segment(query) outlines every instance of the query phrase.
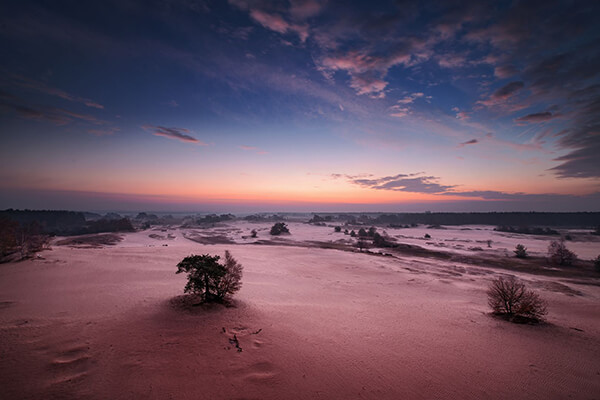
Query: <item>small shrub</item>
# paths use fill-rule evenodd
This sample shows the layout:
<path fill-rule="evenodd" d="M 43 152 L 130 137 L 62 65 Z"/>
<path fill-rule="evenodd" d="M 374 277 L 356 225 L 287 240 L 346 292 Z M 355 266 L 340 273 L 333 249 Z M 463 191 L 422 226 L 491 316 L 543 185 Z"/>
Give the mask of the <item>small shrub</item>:
<path fill-rule="evenodd" d="M 367 233 L 365 229 L 364 228 L 360 228 L 359 233 L 358 231 L 358 236 L 361 237 L 366 237 L 367 235 Z"/>
<path fill-rule="evenodd" d="M 257 237 L 257 233 L 256 229 L 252 229 L 251 234 L 251 238 L 255 238 Z"/>
<path fill-rule="evenodd" d="M 567 248 L 562 238 L 560 241 L 552 241 L 548 248 L 548 255 L 552 263 L 563 266 L 568 266 L 572 265 L 577 258 L 575 254 Z"/>
<path fill-rule="evenodd" d="M 363 249 L 367 248 L 367 242 L 361 238 L 361 239 L 358 240 L 357 245 L 357 246 L 362 253 L 362 251 Z"/>
<path fill-rule="evenodd" d="M 424 237 L 425 239 L 429 239 L 432 237 L 428 234 L 425 234 Z"/>
<path fill-rule="evenodd" d="M 520 244 L 517 244 L 515 249 L 514 252 L 515 253 L 517 258 L 527 258 L 528 254 L 527 253 L 527 249 L 524 245 Z"/>
<path fill-rule="evenodd" d="M 353 229 L 350 233 L 351 238 L 352 237 L 356 237 L 356 233 Z"/>
<path fill-rule="evenodd" d="M 512 321 L 517 322 L 524 319 L 526 320 L 539 321 L 547 314 L 547 303 L 535 292 L 526 288 L 524 284 L 513 277 L 507 278 L 500 277 L 493 280 L 489 287 L 487 292 L 489 305 L 495 314 L 503 315 Z"/>
<path fill-rule="evenodd" d="M 290 233 L 288 228 L 286 224 L 282 222 L 276 222 L 272 227 L 269 234 L 273 235 L 288 234 Z"/>
<path fill-rule="evenodd" d="M 594 260 L 594 264 L 596 271 L 600 272 L 600 255 L 598 255 Z"/>
<path fill-rule="evenodd" d="M 376 247 L 389 247 L 392 245 L 391 244 L 385 237 L 380 234 L 376 232 L 375 233 L 373 237 L 373 245 Z"/>
<path fill-rule="evenodd" d="M 341 232 L 341 226 L 336 226 L 334 229 L 335 232 Z"/>

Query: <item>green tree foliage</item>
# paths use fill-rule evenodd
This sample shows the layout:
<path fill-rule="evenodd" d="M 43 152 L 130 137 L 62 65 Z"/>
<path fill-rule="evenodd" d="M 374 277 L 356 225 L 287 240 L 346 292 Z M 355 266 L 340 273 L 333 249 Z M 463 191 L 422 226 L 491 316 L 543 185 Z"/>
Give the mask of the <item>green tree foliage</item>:
<path fill-rule="evenodd" d="M 350 235 L 352 237 L 356 237 L 356 232 L 353 230 L 351 230 Z"/>
<path fill-rule="evenodd" d="M 368 248 L 367 242 L 364 239 L 360 238 L 359 239 L 356 245 L 359 249 L 359 251 L 363 252 L 363 249 Z"/>
<path fill-rule="evenodd" d="M 598 255 L 594 260 L 594 264 L 595 268 L 599 273 L 600 271 L 600 255 Z"/>
<path fill-rule="evenodd" d="M 552 241 L 548 248 L 548 254 L 550 261 L 554 264 L 565 266 L 569 266 L 573 264 L 577 257 L 574 253 L 567 248 L 562 238 L 560 241 Z"/>
<path fill-rule="evenodd" d="M 376 247 L 390 247 L 391 245 L 391 243 L 387 241 L 387 239 L 383 236 L 376 232 L 375 231 L 373 238 L 373 245 Z"/>
<path fill-rule="evenodd" d="M 276 222 L 272 227 L 270 231 L 271 236 L 272 235 L 289 234 L 289 229 L 285 223 L 283 222 Z"/>
<path fill-rule="evenodd" d="M 361 237 L 366 237 L 367 235 L 367 233 L 365 229 L 364 228 L 360 228 L 359 233 L 358 231 L 358 236 Z"/>
<path fill-rule="evenodd" d="M 376 228 L 375 227 L 371 227 L 368 229 L 367 236 L 371 237 L 375 237 L 374 236 L 376 232 Z"/>
<path fill-rule="evenodd" d="M 514 252 L 515 253 L 517 258 L 525 258 L 529 255 L 527 253 L 527 249 L 524 245 L 520 244 L 517 244 L 515 249 Z"/>
<path fill-rule="evenodd" d="M 219 263 L 220 258 L 218 255 L 212 256 L 208 254 L 200 255 L 190 255 L 177 264 L 177 273 L 187 272 L 188 281 L 183 292 L 198 295 L 205 302 L 216 301 L 221 302 L 229 295 L 235 294 L 241 287 L 241 282 L 243 267 L 226 251 L 224 264 Z"/>
<path fill-rule="evenodd" d="M 341 226 L 336 226 L 334 229 L 335 232 L 341 232 Z"/>
<path fill-rule="evenodd" d="M 424 236 L 425 239 L 430 239 L 431 237 L 427 232 Z"/>
<path fill-rule="evenodd" d="M 523 318 L 533 320 L 541 320 L 547 313 L 547 303 L 534 291 L 527 289 L 525 285 L 517 280 L 513 277 L 507 278 L 500 277 L 493 280 L 489 287 L 487 292 L 489 305 L 495 314 L 504 315 L 514 321 Z"/>

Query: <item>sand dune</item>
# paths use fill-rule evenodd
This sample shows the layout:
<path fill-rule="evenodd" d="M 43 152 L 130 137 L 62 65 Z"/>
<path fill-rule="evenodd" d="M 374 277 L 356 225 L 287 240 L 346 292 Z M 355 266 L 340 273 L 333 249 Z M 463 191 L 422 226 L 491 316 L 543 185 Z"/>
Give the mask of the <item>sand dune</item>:
<path fill-rule="evenodd" d="M 0 266 L 0 377 L 3 398 L 10 399 L 199 399 L 347 399 L 354 398 L 389 399 L 508 399 L 591 399 L 600 397 L 600 288 L 540 276 L 518 275 L 536 287 L 551 305 L 547 325 L 515 325 L 489 316 L 484 289 L 492 276 L 515 272 L 415 258 L 400 259 L 326 249 L 244 244 L 204 245 L 184 239 L 182 231 L 173 230 L 174 239 L 149 238 L 149 231 L 126 234 L 120 244 L 98 248 L 74 248 L 56 245 L 39 259 Z M 235 306 L 190 306 L 181 298 L 185 277 L 174 273 L 177 261 L 192 253 L 222 254 L 228 248 L 245 267 L 243 288 L 236 297 Z"/>

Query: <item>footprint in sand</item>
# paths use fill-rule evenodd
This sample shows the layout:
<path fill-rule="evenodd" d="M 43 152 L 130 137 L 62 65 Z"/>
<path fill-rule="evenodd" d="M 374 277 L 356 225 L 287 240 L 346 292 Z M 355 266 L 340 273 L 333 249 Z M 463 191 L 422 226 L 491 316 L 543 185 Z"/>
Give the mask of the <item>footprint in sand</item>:
<path fill-rule="evenodd" d="M 269 362 L 259 362 L 251 365 L 246 369 L 242 379 L 253 382 L 264 382 L 269 381 L 275 378 L 277 374 L 273 364 Z"/>
<path fill-rule="evenodd" d="M 54 353 L 48 368 L 51 373 L 52 377 L 48 383 L 49 386 L 66 385 L 71 385 L 80 382 L 86 378 L 93 363 L 93 361 L 89 353 L 89 347 L 84 345 L 70 347 Z"/>

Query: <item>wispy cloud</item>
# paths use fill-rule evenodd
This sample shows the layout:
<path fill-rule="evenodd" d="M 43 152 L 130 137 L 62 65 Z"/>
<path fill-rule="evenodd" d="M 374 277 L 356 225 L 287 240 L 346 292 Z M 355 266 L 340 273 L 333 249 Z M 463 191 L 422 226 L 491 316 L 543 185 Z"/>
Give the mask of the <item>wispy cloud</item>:
<path fill-rule="evenodd" d="M 110 128 L 100 129 L 91 129 L 87 131 L 89 133 L 98 136 L 109 136 L 114 134 L 119 131 L 120 131 L 120 128 L 116 127 L 108 127 Z"/>
<path fill-rule="evenodd" d="M 268 154 L 268 152 L 261 149 L 257 147 L 253 146 L 242 145 L 238 147 L 244 151 L 253 152 L 257 154 L 262 155 Z"/>
<path fill-rule="evenodd" d="M 81 103 L 89 107 L 100 109 L 104 109 L 104 106 L 93 100 L 72 94 L 60 89 L 52 87 L 43 82 L 35 80 L 18 75 L 12 74 L 11 77 L 11 82 L 15 85 L 40 92 L 49 95 L 58 97 L 69 101 Z"/>
<path fill-rule="evenodd" d="M 5 92 L 0 92 L 0 108 L 6 111 L 15 113 L 22 118 L 33 120 L 49 122 L 56 125 L 65 125 L 75 121 L 86 122 L 95 125 L 108 125 L 109 123 L 92 115 L 74 112 L 66 109 L 57 107 L 36 106 L 31 106 L 24 100 L 18 97 Z"/>
<path fill-rule="evenodd" d="M 252 19 L 264 27 L 273 31 L 283 34 L 292 33 L 297 35 L 303 44 L 309 36 L 308 25 L 304 23 L 293 22 L 283 16 L 281 12 L 276 12 L 276 7 L 267 7 L 265 3 L 261 4 L 242 0 L 230 0 L 230 3 L 243 10 L 247 11 Z M 311 7 L 310 4 L 306 5 L 295 2 L 290 9 L 294 14 L 293 16 L 297 19 L 303 15 L 308 16 L 312 13 L 318 12 L 318 7 Z"/>
<path fill-rule="evenodd" d="M 600 198 L 600 192 L 580 196 L 550 193 L 532 194 L 521 192 L 515 192 L 511 193 L 507 192 L 490 190 L 478 190 L 462 191 L 459 189 L 460 185 L 445 185 L 439 183 L 440 178 L 426 175 L 425 173 L 416 173 L 412 174 L 401 174 L 379 178 L 363 178 L 356 176 L 341 174 L 332 174 L 331 179 L 346 179 L 349 183 L 354 184 L 367 189 L 380 190 L 396 191 L 435 195 L 441 198 L 450 197 L 457 197 L 474 198 L 482 200 L 491 200 L 521 202 L 566 202 L 577 199 L 589 199 Z"/>
<path fill-rule="evenodd" d="M 155 135 L 177 140 L 188 143 L 193 143 L 199 145 L 207 145 L 207 144 L 190 135 L 191 131 L 185 128 L 166 127 L 162 126 L 147 125 L 143 125 L 142 128 L 148 131 L 150 131 Z"/>
<path fill-rule="evenodd" d="M 350 182 L 359 186 L 372 189 L 381 190 L 399 191 L 419 193 L 437 194 L 446 192 L 454 187 L 438 183 L 439 178 L 431 176 L 418 176 L 422 174 L 397 174 L 397 175 L 371 179 L 361 178 L 350 178 Z"/>
<path fill-rule="evenodd" d="M 463 147 L 467 145 L 475 144 L 479 143 L 479 140 L 475 139 L 471 139 L 471 140 L 466 141 L 459 144 L 458 147 Z"/>
<path fill-rule="evenodd" d="M 556 115 L 555 115 L 550 112 L 538 112 L 540 113 L 535 113 L 529 114 L 519 118 L 515 119 L 516 122 L 535 123 L 543 122 L 548 121 L 556 117 Z"/>

